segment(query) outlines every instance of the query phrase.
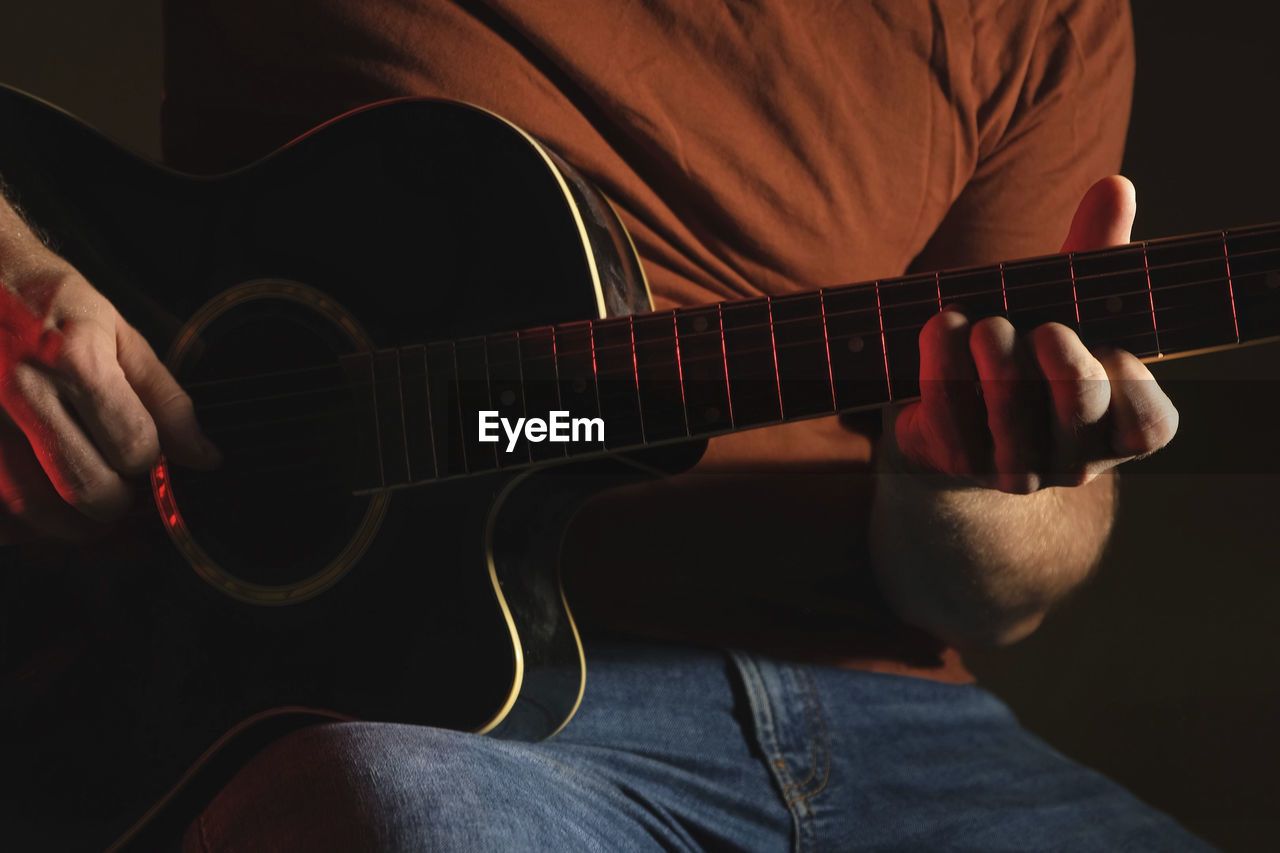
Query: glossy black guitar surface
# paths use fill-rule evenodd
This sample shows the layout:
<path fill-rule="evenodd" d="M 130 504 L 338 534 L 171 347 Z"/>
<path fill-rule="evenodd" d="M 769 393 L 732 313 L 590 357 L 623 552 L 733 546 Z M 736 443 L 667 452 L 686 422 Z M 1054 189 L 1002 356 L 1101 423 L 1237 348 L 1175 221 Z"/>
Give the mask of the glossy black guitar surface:
<path fill-rule="evenodd" d="M 83 549 L 13 549 L 6 554 L 0 722 L 4 787 L 0 837 L 50 849 L 106 846 L 163 796 L 204 751 L 247 719 L 266 719 L 233 735 L 191 787 L 206 795 L 263 742 L 316 716 L 412 721 L 524 738 L 546 737 L 571 716 L 583 686 L 581 651 L 558 581 L 556 559 L 563 525 L 582 497 L 611 477 L 617 461 L 515 469 L 460 416 L 469 394 L 501 395 L 491 379 L 468 381 L 500 356 L 495 343 L 467 346 L 470 335 L 649 309 L 642 275 L 608 203 L 516 129 L 477 109 L 439 102 L 399 101 L 345 116 L 245 171 L 207 180 L 174 174 L 135 160 L 49 106 L 0 88 L 0 174 L 26 218 L 139 328 L 192 394 L 201 422 L 226 459 L 219 470 L 203 474 L 161 465 L 137 513 L 107 540 Z M 173 809 L 163 830 L 179 830 L 189 815 Z"/>

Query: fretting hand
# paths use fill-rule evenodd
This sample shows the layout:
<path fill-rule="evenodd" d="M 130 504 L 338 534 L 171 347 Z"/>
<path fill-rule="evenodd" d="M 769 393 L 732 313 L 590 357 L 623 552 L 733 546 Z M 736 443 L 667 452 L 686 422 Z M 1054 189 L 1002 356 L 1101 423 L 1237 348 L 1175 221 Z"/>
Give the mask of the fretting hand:
<path fill-rule="evenodd" d="M 890 460 L 890 466 L 942 473 L 979 486 L 1022 495 L 1050 486 L 1080 486 L 1122 462 L 1156 451 L 1173 439 L 1179 414 L 1144 364 L 1127 351 L 1109 348 L 1090 351 L 1070 328 L 1053 322 L 1028 330 L 1015 329 L 1003 316 L 971 322 L 960 308 L 948 309 L 931 318 L 920 334 L 921 399 L 891 414 L 891 431 L 900 458 Z M 1136 208 L 1132 183 L 1115 175 L 1095 183 L 1078 206 L 1063 251 L 1083 251 L 1127 244 Z"/>

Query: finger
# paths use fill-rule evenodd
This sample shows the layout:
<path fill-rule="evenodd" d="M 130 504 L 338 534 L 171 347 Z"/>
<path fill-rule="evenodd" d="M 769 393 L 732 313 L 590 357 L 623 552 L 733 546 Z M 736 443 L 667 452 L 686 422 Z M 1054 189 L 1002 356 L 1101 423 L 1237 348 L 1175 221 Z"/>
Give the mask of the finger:
<path fill-rule="evenodd" d="M 4 505 L 0 518 L 0 543 L 9 544 L 38 538 L 42 536 L 64 539 L 78 539 L 94 531 L 96 526 L 62 500 L 43 471 L 24 434 L 11 422 L 0 418 L 0 504 Z"/>
<path fill-rule="evenodd" d="M 1099 180 L 1088 190 L 1077 208 L 1067 237 L 1062 247 L 1062 252 L 1086 251 L 1120 245 L 1130 242 L 1132 225 L 1136 214 L 1136 192 L 1132 183 L 1124 176 L 1114 175 Z"/>
<path fill-rule="evenodd" d="M 1042 378 L 1023 350 L 1014 327 L 1004 317 L 990 317 L 975 323 L 970 339 L 970 349 L 982 389 L 987 417 L 987 426 L 991 435 L 993 472 L 989 484 L 1000 491 L 1027 495 L 1042 486 L 1041 474 L 1048 466 L 1048 402 Z"/>
<path fill-rule="evenodd" d="M 170 460 L 178 464 L 203 469 L 215 467 L 220 461 L 219 453 L 199 427 L 192 402 L 141 335 L 124 321 L 119 319 L 116 331 L 116 344 L 119 363 L 125 378 L 154 422 L 160 447 Z"/>
<path fill-rule="evenodd" d="M 953 476 L 978 477 L 988 469 L 990 440 L 976 372 L 969 351 L 970 322 L 959 310 L 947 309 L 932 317 L 921 331 L 919 341 L 921 362 L 920 373 L 921 400 L 904 409 L 895 423 L 895 437 L 904 453 L 913 460 Z"/>
<path fill-rule="evenodd" d="M 124 475 L 140 475 L 153 465 L 160 453 L 155 425 L 115 359 L 103 356 L 115 352 L 115 343 L 108 330 L 96 323 L 66 323 L 63 328 L 63 343 L 55 364 L 58 389 L 64 398 L 70 403 L 101 454 L 112 468 Z"/>
<path fill-rule="evenodd" d="M 119 475 L 106 461 L 64 406 L 56 391 L 52 380 L 42 369 L 21 362 L 12 368 L 0 394 L 0 401 L 25 435 L 45 475 L 61 498 L 72 507 L 95 520 L 106 521 L 118 517 L 130 503 L 130 491 Z"/>
<path fill-rule="evenodd" d="M 1123 350 L 1107 348 L 1099 351 L 1098 355 L 1107 373 L 1112 390 L 1110 444 L 1113 464 L 1129 459 L 1148 455 L 1165 446 L 1175 435 L 1179 421 L 1178 411 L 1144 364 L 1131 354 Z"/>
<path fill-rule="evenodd" d="M 1054 414 L 1050 455 L 1051 485 L 1081 485 L 1105 470 L 1089 463 L 1106 454 L 1108 424 L 1103 424 L 1111 404 L 1112 389 L 1104 366 L 1068 327 L 1055 323 L 1046 323 L 1033 330 L 1028 339 L 1036 364 L 1048 383 Z"/>

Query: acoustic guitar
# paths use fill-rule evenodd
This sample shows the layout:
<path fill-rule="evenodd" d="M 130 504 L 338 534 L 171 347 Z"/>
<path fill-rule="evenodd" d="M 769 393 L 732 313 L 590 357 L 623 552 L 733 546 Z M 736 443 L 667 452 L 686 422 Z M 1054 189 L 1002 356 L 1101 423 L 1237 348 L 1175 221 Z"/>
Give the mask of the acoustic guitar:
<path fill-rule="evenodd" d="M 710 436 L 797 419 L 878 407 L 918 395 L 918 331 L 945 303 L 961 302 L 971 316 L 1005 315 L 1020 329 L 1055 320 L 1076 329 L 1086 344 L 1116 344 L 1147 360 L 1243 344 L 1280 334 L 1280 224 L 654 313 L 641 265 L 611 203 L 570 166 L 516 127 L 478 108 L 448 102 L 401 99 L 336 118 L 250 168 L 213 178 L 194 178 L 139 161 L 48 104 L 0 87 L 0 176 L 26 219 L 138 326 L 193 397 L 200 421 L 225 458 L 217 471 L 190 471 L 160 461 L 149 477 L 150 509 L 87 549 L 44 546 L 6 549 L 0 689 L 0 837 L 25 849 L 157 848 L 172 841 L 245 758 L 285 731 L 319 720 L 364 718 L 436 725 L 517 738 L 547 738 L 572 716 L 586 684 L 582 649 L 556 569 L 562 530 L 583 499 L 613 483 L 688 468 Z"/>

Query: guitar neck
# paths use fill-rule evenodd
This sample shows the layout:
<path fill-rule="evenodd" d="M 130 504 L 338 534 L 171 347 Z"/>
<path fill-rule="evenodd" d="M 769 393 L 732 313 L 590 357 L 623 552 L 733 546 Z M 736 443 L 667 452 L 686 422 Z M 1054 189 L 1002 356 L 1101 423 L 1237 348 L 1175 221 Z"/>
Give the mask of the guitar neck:
<path fill-rule="evenodd" d="M 572 323 L 403 348 L 349 358 L 348 372 L 365 379 L 379 446 L 368 467 L 369 488 L 389 487 L 588 454 L 619 451 L 889 404 L 919 396 L 918 333 L 944 305 L 959 304 L 972 319 L 1004 315 L 1020 330 L 1055 321 L 1074 329 L 1088 346 L 1113 345 L 1148 360 L 1254 342 L 1280 334 L 1280 224 L 1131 244 L 1099 251 L 1055 255 L 955 271 L 909 275 L 806 292 Z M 565 443 L 525 439 L 482 441 L 477 416 L 485 410 L 511 422 L 564 411 L 566 418 L 603 422 L 603 443 L 584 426 Z"/>

